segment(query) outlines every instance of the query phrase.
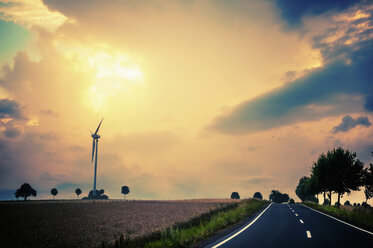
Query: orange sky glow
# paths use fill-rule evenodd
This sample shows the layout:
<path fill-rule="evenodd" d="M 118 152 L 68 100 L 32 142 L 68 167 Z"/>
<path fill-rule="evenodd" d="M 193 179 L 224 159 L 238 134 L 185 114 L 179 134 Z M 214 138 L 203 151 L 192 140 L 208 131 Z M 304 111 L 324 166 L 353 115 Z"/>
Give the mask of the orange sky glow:
<path fill-rule="evenodd" d="M 358 62 L 351 54 L 372 40 L 371 29 L 371 6 L 353 6 L 342 11 L 303 17 L 301 28 L 289 28 L 272 1 L 233 1 L 231 5 L 223 1 L 90 1 L 76 1 L 34 0 L 30 1 L 14 0 L 0 3 L 1 22 L 18 25 L 29 34 L 22 45 L 14 49 L 11 55 L 1 60 L 0 85 L 0 100 L 7 100 L 17 114 L 3 113 L 0 105 L 0 147 L 1 171 L 0 190 L 13 190 L 28 181 L 39 192 L 38 198 L 50 198 L 50 188 L 60 188 L 58 198 L 73 198 L 76 187 L 81 187 L 84 196 L 92 187 L 94 165 L 90 161 L 92 143 L 89 131 L 95 129 L 103 116 L 98 156 L 98 189 L 103 188 L 110 198 L 121 198 L 120 187 L 125 184 L 131 188 L 129 199 L 227 198 L 235 190 L 243 197 L 250 197 L 259 190 L 266 199 L 272 189 L 277 189 L 297 200 L 294 190 L 301 176 L 310 174 L 310 167 L 321 153 L 338 146 L 357 152 L 359 158 L 367 165 L 372 162 L 373 141 L 373 129 L 371 125 L 357 125 L 345 131 L 333 131 L 347 114 L 355 118 L 366 116 L 372 122 L 373 115 L 367 104 L 365 85 L 356 83 L 355 89 L 337 90 L 331 86 L 319 87 L 314 76 L 325 72 L 338 65 L 352 67 Z M 307 92 L 331 91 L 319 98 L 300 95 L 297 85 L 307 84 Z M 361 202 L 364 197 L 362 191 L 343 196 L 342 201 Z M 11 43 L 0 43 L 2 47 L 11 47 Z M 276 99 L 285 105 L 274 104 Z M 303 101 L 299 106 L 291 105 Z M 337 50 L 342 45 L 343 51 Z"/>

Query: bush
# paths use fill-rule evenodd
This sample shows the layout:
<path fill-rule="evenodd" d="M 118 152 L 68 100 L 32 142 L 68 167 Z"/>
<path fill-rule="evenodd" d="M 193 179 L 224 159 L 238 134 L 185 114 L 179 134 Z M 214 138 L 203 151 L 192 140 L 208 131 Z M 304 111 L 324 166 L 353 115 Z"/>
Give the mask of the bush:
<path fill-rule="evenodd" d="M 346 201 L 345 201 L 344 205 L 347 206 L 351 206 L 351 204 L 348 200 Z"/>
<path fill-rule="evenodd" d="M 255 194 L 254 192 L 253 198 L 256 198 L 262 200 L 263 198 L 261 193 L 260 192 L 256 192 Z"/>
<path fill-rule="evenodd" d="M 294 199 L 291 198 L 289 202 L 291 204 L 295 204 L 295 203 Z"/>
<path fill-rule="evenodd" d="M 231 199 L 240 199 L 240 196 L 238 192 L 232 192 L 231 197 Z"/>
<path fill-rule="evenodd" d="M 330 201 L 329 199 L 325 199 L 323 203 L 323 205 L 329 205 Z"/>
<path fill-rule="evenodd" d="M 107 195 L 104 194 L 104 189 L 100 189 L 102 190 L 96 190 L 96 194 L 94 197 L 93 192 L 93 190 L 89 191 L 88 197 L 84 197 L 83 199 L 85 200 L 90 199 L 102 199 L 106 200 L 109 199 Z"/>

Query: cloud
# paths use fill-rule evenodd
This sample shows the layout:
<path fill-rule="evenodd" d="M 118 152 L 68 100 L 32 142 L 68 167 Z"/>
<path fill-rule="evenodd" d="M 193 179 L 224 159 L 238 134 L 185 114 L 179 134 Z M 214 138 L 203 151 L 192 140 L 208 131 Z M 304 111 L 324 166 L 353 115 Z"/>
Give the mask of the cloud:
<path fill-rule="evenodd" d="M 58 115 L 56 112 L 50 109 L 42 109 L 40 112 L 41 114 L 53 117 L 57 117 Z"/>
<path fill-rule="evenodd" d="M 12 126 L 8 127 L 7 127 L 4 132 L 5 136 L 9 138 L 13 138 L 17 137 L 22 133 L 22 129 Z"/>
<path fill-rule="evenodd" d="M 338 125 L 333 128 L 333 133 L 344 132 L 346 132 L 353 128 L 357 126 L 364 126 L 368 127 L 372 125 L 372 124 L 366 116 L 362 116 L 355 119 L 350 116 L 351 115 L 347 115 L 342 118 L 342 122 Z"/>
<path fill-rule="evenodd" d="M 31 28 L 35 26 L 44 28 L 49 31 L 53 31 L 65 22 L 66 22 L 67 18 L 58 12 L 54 12 L 48 11 L 47 7 L 43 4 L 41 0 L 5 0 L 0 6 L 0 14 L 2 19 L 16 23 L 27 28 Z"/>
<path fill-rule="evenodd" d="M 332 11 L 336 12 L 341 11 L 359 2 L 360 1 L 342 0 L 320 0 L 304 1 L 300 4 L 298 0 L 272 0 L 278 7 L 282 17 L 286 20 L 287 24 L 291 27 L 299 27 L 302 23 L 302 18 L 306 16 L 315 16 L 323 14 L 323 13 Z"/>
<path fill-rule="evenodd" d="M 267 177 L 253 177 L 248 179 L 242 180 L 245 182 L 249 184 L 267 184 L 272 181 L 272 179 Z"/>
<path fill-rule="evenodd" d="M 147 156 L 153 156 L 158 155 L 163 152 L 175 145 L 179 142 L 179 136 L 171 132 L 165 131 L 148 131 L 150 132 L 132 133 L 125 135 L 118 135 L 109 142 L 108 146 L 115 147 L 121 151 L 125 150 L 131 152 Z"/>
<path fill-rule="evenodd" d="M 25 118 L 22 112 L 22 110 L 18 102 L 11 100 L 6 99 L 2 99 L 1 101 L 0 99 L 0 119 L 6 118 L 19 119 L 23 119 Z"/>
<path fill-rule="evenodd" d="M 24 124 L 26 123 L 27 119 L 23 112 L 23 110 L 20 106 L 18 102 L 17 102 L 13 100 L 4 99 L 0 100 L 0 129 L 6 138 L 16 138 L 22 133 Z"/>
<path fill-rule="evenodd" d="M 369 112 L 373 111 L 373 90 L 371 86 L 373 59 L 373 43 L 372 38 L 373 30 L 368 27 L 372 25 L 372 9 L 367 13 L 353 22 L 347 18 L 332 24 L 334 31 L 327 30 L 321 35 L 314 36 L 314 46 L 320 49 L 324 62 L 323 66 L 309 71 L 303 76 L 267 93 L 241 103 L 234 107 L 224 115 L 218 116 L 210 126 L 211 129 L 228 134 L 235 134 L 250 133 L 300 122 L 316 120 L 329 116 L 333 116 L 365 110 Z M 341 31 L 342 35 L 338 39 L 333 37 L 336 31 Z M 350 10 L 343 14 L 348 15 L 356 14 L 356 10 Z M 371 16 L 367 20 L 366 16 Z M 339 25 L 343 27 L 338 29 Z"/>

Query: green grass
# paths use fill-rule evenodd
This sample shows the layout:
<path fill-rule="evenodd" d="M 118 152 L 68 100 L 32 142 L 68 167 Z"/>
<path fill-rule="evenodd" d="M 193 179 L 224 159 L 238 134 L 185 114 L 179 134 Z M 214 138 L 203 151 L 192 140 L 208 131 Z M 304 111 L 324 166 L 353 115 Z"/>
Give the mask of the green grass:
<path fill-rule="evenodd" d="M 348 222 L 355 225 L 369 230 L 373 230 L 373 209 L 368 207 L 365 211 L 364 207 L 342 206 L 338 208 L 334 206 L 325 206 L 310 202 L 304 202 L 303 204 L 320 211 L 340 219 Z"/>
<path fill-rule="evenodd" d="M 171 227 L 142 237 L 131 239 L 129 237 L 125 238 L 121 235 L 115 242 L 114 244 L 103 243 L 100 247 L 113 247 L 117 248 L 124 247 L 144 247 L 149 248 L 182 247 L 188 247 L 193 245 L 200 241 L 210 237 L 220 230 L 230 226 L 255 213 L 264 207 L 269 202 L 253 199 L 249 199 L 241 202 L 232 204 L 213 210 L 208 213 L 203 214 L 188 221 L 183 223 L 178 223 Z"/>

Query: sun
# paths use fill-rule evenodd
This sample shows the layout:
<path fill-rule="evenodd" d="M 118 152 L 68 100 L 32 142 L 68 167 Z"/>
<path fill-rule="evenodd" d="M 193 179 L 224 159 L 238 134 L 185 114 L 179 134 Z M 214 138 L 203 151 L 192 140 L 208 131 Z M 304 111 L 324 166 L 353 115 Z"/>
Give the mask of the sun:
<path fill-rule="evenodd" d="M 116 94 L 119 92 L 130 94 L 135 86 L 143 83 L 144 76 L 139 66 L 131 61 L 130 57 L 120 53 L 112 54 L 105 52 L 99 52 L 88 58 L 89 65 L 95 73 L 94 81 L 87 91 L 88 104 L 96 111 L 101 111 L 107 98 Z"/>
<path fill-rule="evenodd" d="M 107 46 L 101 44 L 92 47 L 70 46 L 68 48 L 65 44 L 62 48 L 66 57 L 71 60 L 75 69 L 91 75 L 92 81 L 83 98 L 84 104 L 96 112 L 103 111 L 107 99 L 112 96 L 119 93 L 119 92 L 128 94 L 132 93 L 135 87 L 144 83 L 144 76 L 138 64 L 134 62 L 130 55 L 117 51 L 113 51 Z"/>

